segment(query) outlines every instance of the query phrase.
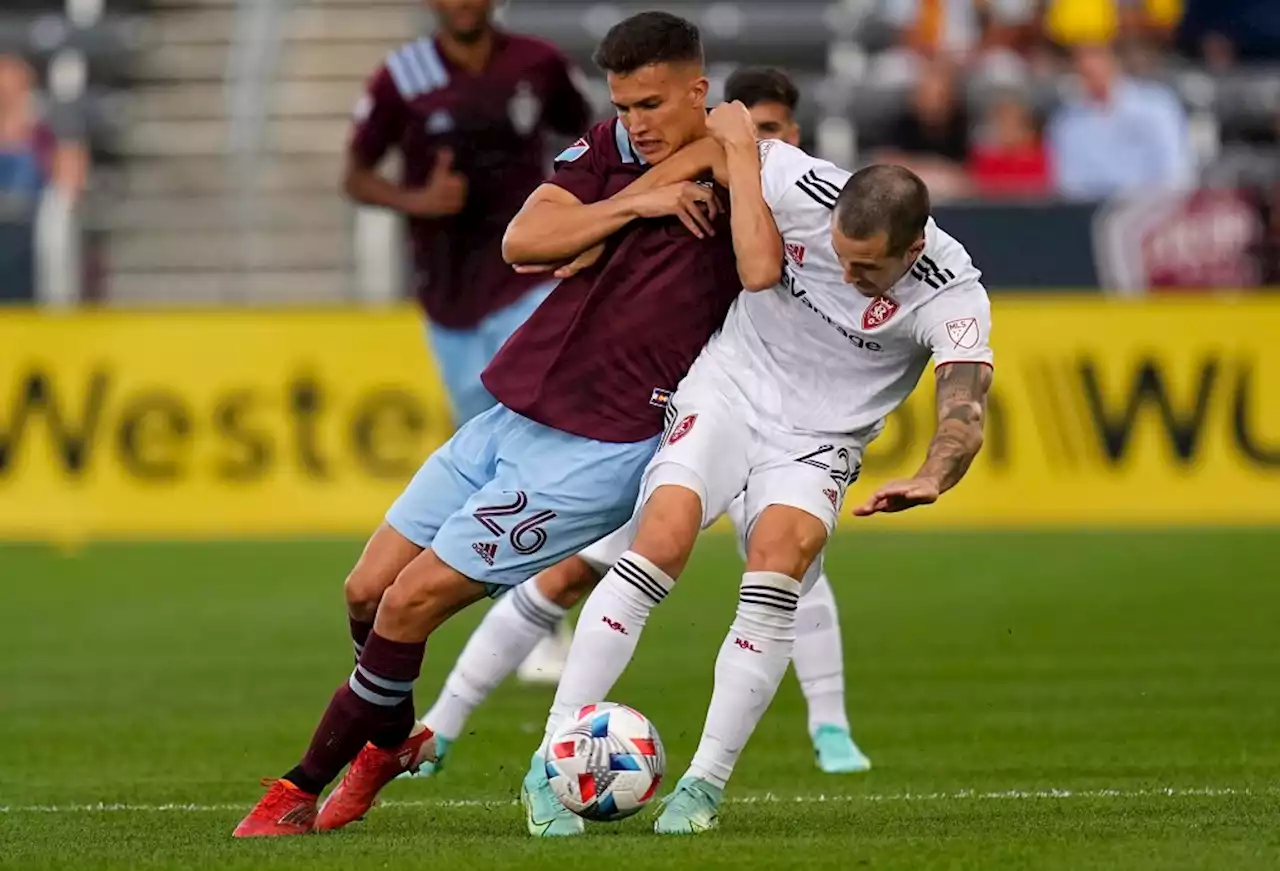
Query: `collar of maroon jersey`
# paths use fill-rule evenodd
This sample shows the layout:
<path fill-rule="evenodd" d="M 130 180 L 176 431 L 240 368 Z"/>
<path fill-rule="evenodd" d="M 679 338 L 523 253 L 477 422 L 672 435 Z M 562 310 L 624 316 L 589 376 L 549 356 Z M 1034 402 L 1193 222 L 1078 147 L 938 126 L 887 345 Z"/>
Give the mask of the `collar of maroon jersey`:
<path fill-rule="evenodd" d="M 441 62 L 449 74 L 476 75 L 483 75 L 491 69 L 497 56 L 505 49 L 510 40 L 509 36 L 499 28 L 493 27 L 493 46 L 486 67 L 478 73 L 472 71 L 460 66 L 448 57 L 438 36 L 434 34 L 429 37 Z"/>

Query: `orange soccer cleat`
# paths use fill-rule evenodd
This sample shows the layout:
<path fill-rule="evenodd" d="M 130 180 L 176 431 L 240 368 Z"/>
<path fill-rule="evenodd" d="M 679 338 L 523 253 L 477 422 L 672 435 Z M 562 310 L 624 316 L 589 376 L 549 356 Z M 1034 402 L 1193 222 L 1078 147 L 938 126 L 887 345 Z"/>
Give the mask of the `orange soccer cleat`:
<path fill-rule="evenodd" d="M 435 761 L 433 733 L 426 728 L 410 737 L 398 747 L 389 751 L 367 743 L 351 764 L 345 776 L 329 795 L 321 807 L 315 825 L 316 831 L 328 831 L 340 828 L 364 816 L 373 805 L 377 795 L 384 786 L 406 771 L 415 771 L 425 761 Z"/>
<path fill-rule="evenodd" d="M 240 823 L 233 832 L 233 837 L 240 838 L 305 835 L 313 831 L 317 814 L 316 804 L 319 797 L 303 791 L 287 780 L 263 780 L 268 791 L 249 814 Z"/>

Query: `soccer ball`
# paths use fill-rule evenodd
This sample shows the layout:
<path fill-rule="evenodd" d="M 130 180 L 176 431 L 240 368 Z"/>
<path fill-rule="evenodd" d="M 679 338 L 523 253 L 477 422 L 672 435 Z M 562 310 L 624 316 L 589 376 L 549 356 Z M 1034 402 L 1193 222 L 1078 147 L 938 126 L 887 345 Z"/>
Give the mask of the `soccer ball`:
<path fill-rule="evenodd" d="M 546 756 L 546 769 L 551 788 L 565 807 L 585 819 L 596 821 L 614 821 L 628 817 L 642 809 L 656 793 L 665 770 L 665 756 L 660 737 L 651 722 L 637 711 L 624 705 L 604 702 L 585 706 L 574 713 L 570 721 L 554 735 Z"/>

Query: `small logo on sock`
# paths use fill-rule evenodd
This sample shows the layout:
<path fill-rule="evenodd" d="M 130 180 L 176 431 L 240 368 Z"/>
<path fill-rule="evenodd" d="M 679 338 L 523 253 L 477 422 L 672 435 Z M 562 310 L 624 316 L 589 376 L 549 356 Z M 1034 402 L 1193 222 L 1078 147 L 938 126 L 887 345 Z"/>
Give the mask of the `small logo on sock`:
<path fill-rule="evenodd" d="M 744 650 L 755 653 L 762 653 L 752 643 L 745 639 L 739 637 L 734 640 L 735 645 Z"/>
<path fill-rule="evenodd" d="M 621 634 L 625 635 L 629 634 L 623 624 L 608 617 L 604 616 L 601 621 L 611 629 Z"/>
<path fill-rule="evenodd" d="M 490 566 L 494 565 L 498 549 L 497 544 L 490 542 L 477 542 L 473 544 L 473 549 L 481 558 L 484 562 Z"/>

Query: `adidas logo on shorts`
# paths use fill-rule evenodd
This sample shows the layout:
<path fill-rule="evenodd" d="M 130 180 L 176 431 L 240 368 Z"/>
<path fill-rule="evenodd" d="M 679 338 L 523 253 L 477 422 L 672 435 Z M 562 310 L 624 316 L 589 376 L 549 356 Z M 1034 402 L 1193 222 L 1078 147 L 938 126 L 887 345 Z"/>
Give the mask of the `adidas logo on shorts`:
<path fill-rule="evenodd" d="M 493 566 L 496 558 L 498 548 L 496 543 L 488 542 L 477 542 L 473 544 L 473 549 L 489 566 Z"/>

